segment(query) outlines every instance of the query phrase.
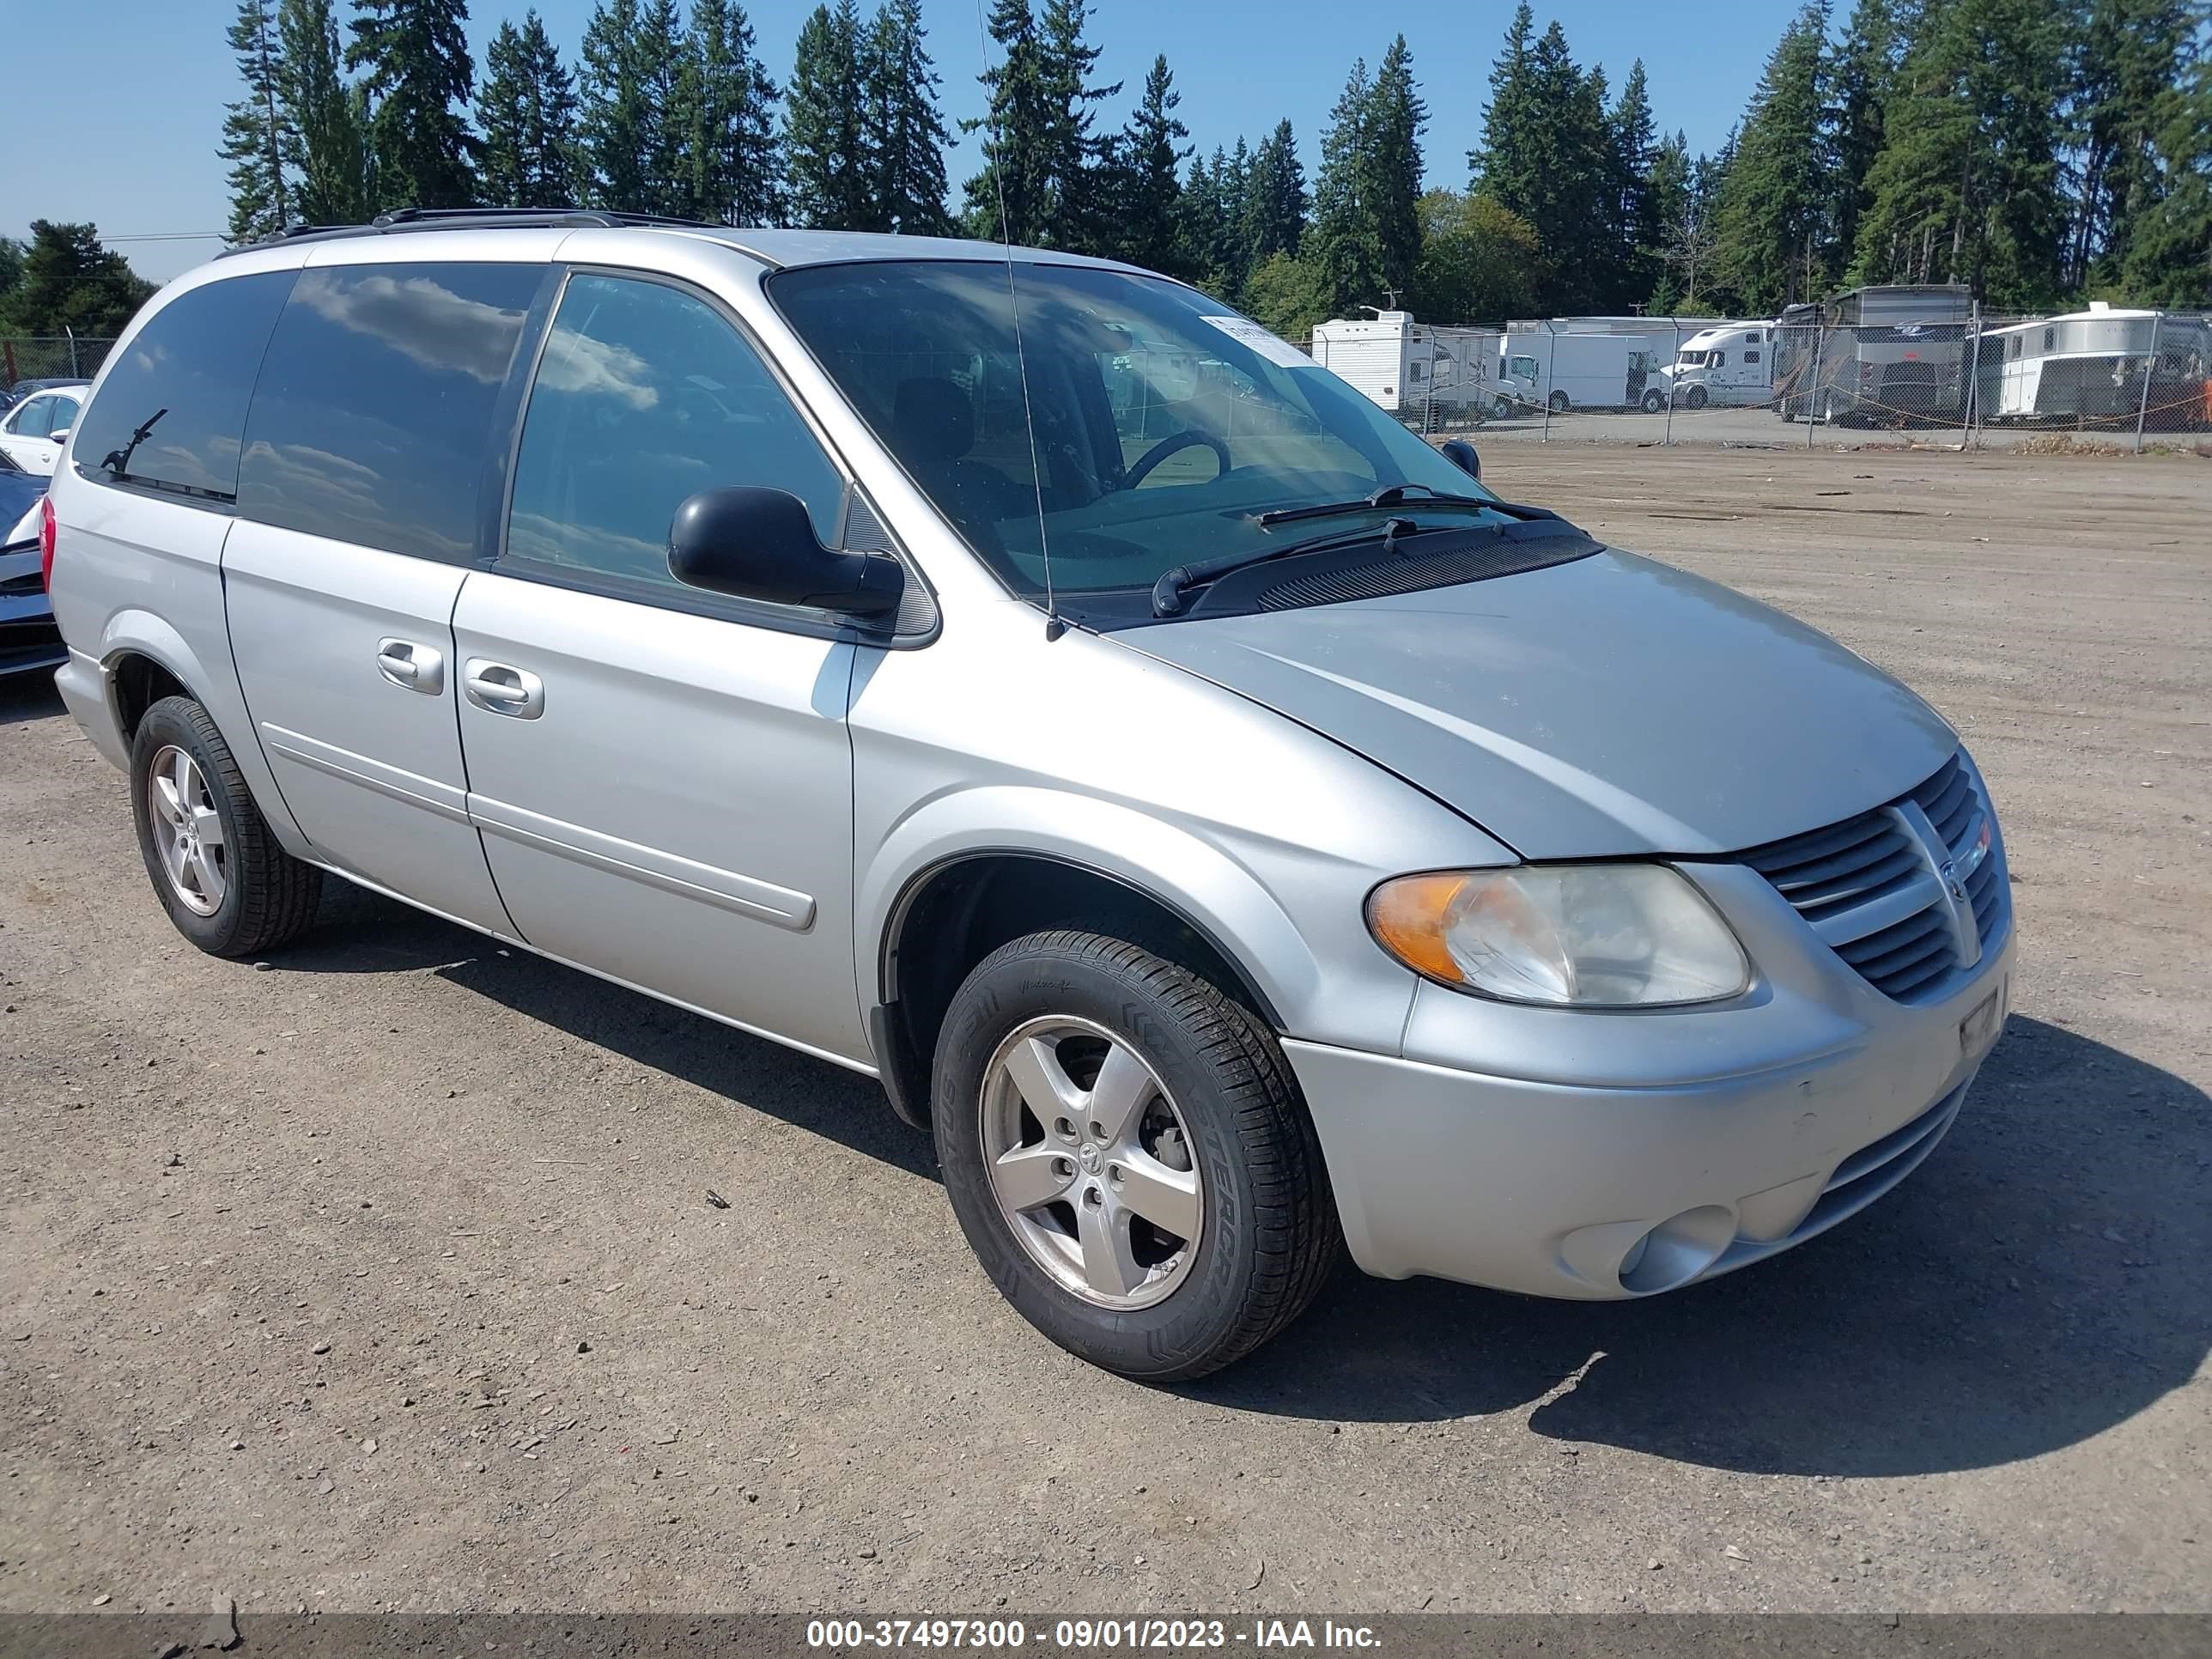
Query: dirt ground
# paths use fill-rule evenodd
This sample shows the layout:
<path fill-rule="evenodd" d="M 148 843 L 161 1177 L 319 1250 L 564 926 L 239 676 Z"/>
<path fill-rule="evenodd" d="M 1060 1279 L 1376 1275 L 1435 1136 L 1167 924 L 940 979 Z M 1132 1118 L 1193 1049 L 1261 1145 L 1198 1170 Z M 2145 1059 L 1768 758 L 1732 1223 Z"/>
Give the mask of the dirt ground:
<path fill-rule="evenodd" d="M 1579 1609 L 2212 1609 L 2212 462 L 1514 447 L 1492 453 L 1491 482 L 1632 546 L 1725 580 L 1824 627 L 1924 692 L 1966 733 L 2008 828 L 2023 950 L 2011 1024 L 1950 1139 L 1897 1194 L 1804 1249 L 1704 1287 L 1632 1306 L 1552 1304 L 1437 1284 L 1340 1279 L 1285 1340 L 1207 1384 L 1155 1391 L 1089 1370 L 1031 1334 L 971 1266 L 921 1137 L 895 1123 L 869 1083 L 348 890 L 306 943 L 262 964 L 219 963 L 183 945 L 148 892 L 121 785 L 40 686 L 0 692 L 0 1611 L 276 1609 L 1261 1612 Z"/>

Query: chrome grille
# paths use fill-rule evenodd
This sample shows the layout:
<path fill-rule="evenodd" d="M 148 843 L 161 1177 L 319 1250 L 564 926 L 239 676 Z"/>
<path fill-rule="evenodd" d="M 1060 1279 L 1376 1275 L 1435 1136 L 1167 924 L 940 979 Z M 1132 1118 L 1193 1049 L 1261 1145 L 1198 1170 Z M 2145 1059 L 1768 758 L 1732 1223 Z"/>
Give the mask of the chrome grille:
<path fill-rule="evenodd" d="M 1883 994 L 1903 1002 L 1941 995 L 2000 938 L 2010 915 L 2002 848 L 1984 785 L 1962 750 L 1928 780 L 1895 801 L 1830 826 L 1748 850 L 1741 859 L 1769 880 L 1838 954 Z M 1949 889 L 1954 877 L 1963 901 Z"/>

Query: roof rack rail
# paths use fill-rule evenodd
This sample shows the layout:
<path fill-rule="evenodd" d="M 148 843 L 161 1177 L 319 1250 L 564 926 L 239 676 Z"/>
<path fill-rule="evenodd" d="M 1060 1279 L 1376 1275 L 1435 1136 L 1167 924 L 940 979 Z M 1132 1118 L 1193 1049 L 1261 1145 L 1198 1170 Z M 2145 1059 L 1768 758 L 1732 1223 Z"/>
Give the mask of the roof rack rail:
<path fill-rule="evenodd" d="M 218 258 L 254 248 L 283 245 L 305 240 L 335 240 L 404 232 L 494 228 L 597 228 L 661 227 L 694 228 L 710 228 L 705 221 L 594 209 L 548 208 L 430 208 L 399 207 L 380 213 L 367 225 L 298 225 L 283 228 L 253 243 L 224 250 Z"/>

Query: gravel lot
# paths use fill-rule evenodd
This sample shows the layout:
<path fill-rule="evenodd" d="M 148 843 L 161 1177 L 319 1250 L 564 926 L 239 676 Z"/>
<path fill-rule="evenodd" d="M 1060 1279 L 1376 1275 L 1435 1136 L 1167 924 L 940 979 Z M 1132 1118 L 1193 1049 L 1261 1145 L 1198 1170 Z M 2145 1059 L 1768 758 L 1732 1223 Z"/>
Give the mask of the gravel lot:
<path fill-rule="evenodd" d="M 1434 1283 L 1340 1279 L 1290 1337 L 1224 1377 L 1164 1393 L 1092 1372 L 1034 1336 L 970 1266 L 921 1138 L 896 1124 L 868 1083 L 348 890 L 304 945 L 259 965 L 205 959 L 181 943 L 147 891 L 120 784 L 39 685 L 0 694 L 0 1610 L 290 1608 L 1218 1612 L 1610 1609 L 2212 1609 L 2211 1210 L 2212 465 L 1860 452 L 1808 456 L 1497 446 L 1491 482 L 1637 547 L 1722 578 L 1830 629 L 1927 694 L 1966 732 L 2005 812 L 2025 945 L 2009 1028 L 1949 1142 L 1885 1204 L 1791 1255 L 1692 1291 L 1625 1307 L 1549 1304 Z"/>

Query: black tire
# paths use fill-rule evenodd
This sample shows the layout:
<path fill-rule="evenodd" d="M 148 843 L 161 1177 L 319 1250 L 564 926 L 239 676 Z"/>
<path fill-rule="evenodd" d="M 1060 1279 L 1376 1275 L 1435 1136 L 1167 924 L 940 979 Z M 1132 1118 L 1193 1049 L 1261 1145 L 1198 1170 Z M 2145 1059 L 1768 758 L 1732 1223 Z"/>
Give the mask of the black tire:
<path fill-rule="evenodd" d="M 226 740 L 203 706 L 188 697 L 173 696 L 156 701 L 141 719 L 133 738 L 131 776 L 134 821 L 149 877 L 176 928 L 200 950 L 218 957 L 240 957 L 258 954 L 291 940 L 312 922 L 320 893 L 322 872 L 292 857 L 277 843 L 253 801 Z M 184 750 L 198 767 L 222 828 L 225 879 L 222 900 L 211 915 L 199 915 L 181 901 L 163 866 L 151 823 L 149 774 L 155 757 L 170 746 Z"/>
<path fill-rule="evenodd" d="M 1554 390 L 1548 397 L 1548 407 L 1553 414 L 1560 414 L 1567 411 L 1570 406 L 1570 398 L 1562 391 Z"/>
<path fill-rule="evenodd" d="M 1709 401 L 1710 395 L 1705 387 L 1692 386 L 1685 395 L 1684 401 L 1690 410 L 1700 410 L 1706 407 Z"/>
<path fill-rule="evenodd" d="M 933 1127 L 945 1186 L 963 1230 L 988 1276 L 1021 1315 L 1059 1346 L 1101 1368 L 1148 1382 L 1197 1378 L 1235 1362 L 1275 1337 L 1305 1310 L 1340 1257 L 1341 1235 L 1320 1147 L 1293 1075 L 1271 1032 L 1254 1014 L 1206 981 L 1128 942 L 1081 932 L 1053 932 L 1018 939 L 992 953 L 970 974 L 952 999 L 938 1045 L 933 1090 Z M 993 1192 L 983 1152 L 982 1097 L 986 1071 L 1002 1042 L 1024 1023 L 1048 1015 L 1072 1016 L 1108 1029 L 1146 1060 L 1187 1122 L 1208 1210 L 1194 1259 L 1182 1284 L 1155 1305 L 1121 1311 L 1090 1304 L 1053 1279 L 1015 1236 Z"/>
<path fill-rule="evenodd" d="M 1657 391 L 1646 392 L 1642 400 L 1642 408 L 1648 415 L 1660 412 L 1666 405 L 1666 398 Z"/>

